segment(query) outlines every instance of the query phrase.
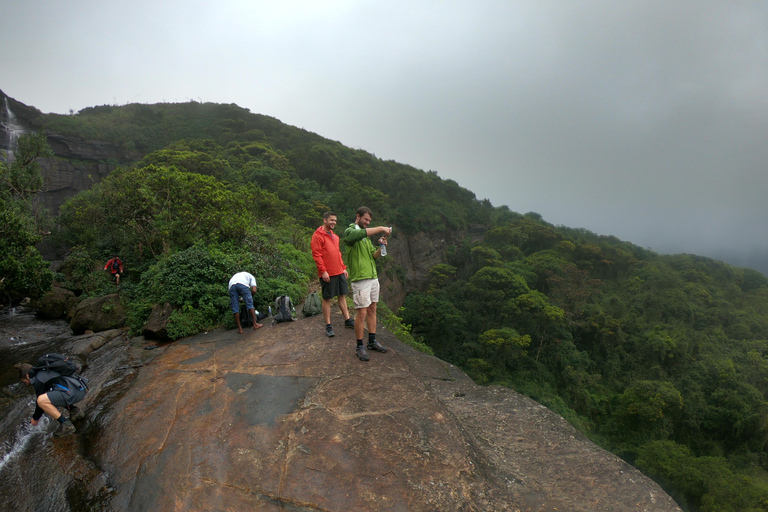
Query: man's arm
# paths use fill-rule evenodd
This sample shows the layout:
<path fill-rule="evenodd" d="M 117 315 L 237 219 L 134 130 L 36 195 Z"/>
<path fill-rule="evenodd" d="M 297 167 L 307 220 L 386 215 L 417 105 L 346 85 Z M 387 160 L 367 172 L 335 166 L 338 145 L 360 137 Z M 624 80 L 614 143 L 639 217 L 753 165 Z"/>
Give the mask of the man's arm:
<path fill-rule="evenodd" d="M 344 242 L 348 245 L 353 245 L 366 237 L 381 233 L 386 235 L 390 234 L 391 230 L 389 227 L 385 226 L 372 227 L 374 228 L 356 229 L 354 227 L 348 228 L 345 232 Z"/>
<path fill-rule="evenodd" d="M 350 246 L 354 245 L 367 236 L 366 231 L 368 230 L 358 228 L 351 226 L 346 229 L 344 235 L 343 241 L 346 245 Z"/>
<path fill-rule="evenodd" d="M 322 239 L 315 233 L 311 240 L 311 248 L 312 256 L 316 264 L 319 274 L 322 275 L 326 270 L 323 257 L 323 252 Z"/>
<path fill-rule="evenodd" d="M 366 236 L 372 236 L 380 233 L 385 235 L 389 235 L 391 232 L 391 228 L 386 226 L 377 226 L 379 227 L 371 228 L 366 228 Z"/>

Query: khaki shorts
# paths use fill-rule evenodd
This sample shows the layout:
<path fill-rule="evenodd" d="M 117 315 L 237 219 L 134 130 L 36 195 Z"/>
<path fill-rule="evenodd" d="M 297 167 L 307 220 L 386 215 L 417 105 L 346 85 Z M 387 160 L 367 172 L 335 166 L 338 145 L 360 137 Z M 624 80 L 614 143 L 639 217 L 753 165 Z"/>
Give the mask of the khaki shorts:
<path fill-rule="evenodd" d="M 379 300 L 379 283 L 377 279 L 366 279 L 364 280 L 356 281 L 351 283 L 354 305 L 356 309 L 367 308 L 373 303 L 377 303 Z"/>

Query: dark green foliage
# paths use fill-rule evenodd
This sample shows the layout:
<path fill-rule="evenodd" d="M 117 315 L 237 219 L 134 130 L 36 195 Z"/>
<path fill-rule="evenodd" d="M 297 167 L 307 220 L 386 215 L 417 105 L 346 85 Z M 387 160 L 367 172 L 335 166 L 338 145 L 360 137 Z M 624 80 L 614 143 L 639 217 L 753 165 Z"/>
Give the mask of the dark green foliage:
<path fill-rule="evenodd" d="M 40 233 L 46 224 L 45 212 L 33 199 L 35 194 L 40 191 L 43 183 L 37 158 L 49 156 L 51 152 L 43 132 L 32 134 L 24 134 L 18 140 L 18 145 L 14 153 L 15 158 L 9 163 L 0 160 L 0 291 L 2 295 L 0 303 L 25 297 L 39 297 L 51 287 L 52 275 L 35 245 L 41 241 Z"/>
<path fill-rule="evenodd" d="M 26 296 L 39 297 L 51 287 L 52 275 L 47 264 L 34 246 L 40 239 L 39 235 L 30 232 L 20 215 L 10 209 L 2 208 L 0 212 L 0 264 L 0 292 L 12 298 L 21 298 Z M 5 302 L 0 298 L 0 303 Z"/>
<path fill-rule="evenodd" d="M 65 278 L 62 285 L 67 288 L 84 297 L 94 297 L 109 294 L 115 292 L 115 285 L 109 272 L 103 268 L 107 260 L 102 261 L 94 257 L 86 247 L 80 246 L 71 247 L 70 252 L 66 260 L 61 266 L 59 270 Z"/>
<path fill-rule="evenodd" d="M 550 226 L 527 213 L 488 230 L 484 239 L 451 261 L 451 266 L 437 266 L 424 293 L 408 295 L 402 317 L 436 354 L 463 367 L 477 382 L 509 385 L 559 412 L 602 445 L 634 462 L 664 485 L 688 510 L 765 510 L 768 503 L 768 394 L 768 281 L 764 276 L 705 258 L 688 255 L 660 256 L 611 237 L 598 236 L 586 231 Z"/>
<path fill-rule="evenodd" d="M 133 298 L 132 307 L 136 312 L 131 318 L 132 328 L 137 332 L 146 320 L 153 304 L 170 303 L 174 308 L 168 327 L 169 338 L 175 339 L 212 329 L 221 324 L 228 326 L 233 325 L 227 286 L 231 276 L 240 271 L 247 271 L 257 277 L 258 289 L 254 297 L 254 306 L 264 311 L 277 295 L 288 294 L 298 297 L 305 288 L 307 281 L 306 269 L 291 262 L 291 254 L 285 255 L 289 250 L 263 239 L 252 240 L 250 246 L 208 246 L 197 244 L 161 258 L 142 274 L 140 284 L 130 293 Z M 250 251 L 257 247 L 259 251 Z"/>
<path fill-rule="evenodd" d="M 768 277 L 694 255 L 662 256 L 619 239 L 583 229 L 549 225 L 537 212 L 522 214 L 480 200 L 453 181 L 354 149 L 235 106 L 195 103 L 107 107 L 86 108 L 75 116 L 44 116 L 49 128 L 90 139 L 107 138 L 135 156 L 138 166 L 121 169 L 62 208 L 60 239 L 67 247 L 86 246 L 86 253 L 72 252 L 69 263 L 81 270 L 83 291 L 98 290 L 99 283 L 87 284 L 88 265 L 119 252 L 129 268 L 124 292 L 130 299 L 131 326 L 140 329 L 153 304 L 168 300 L 176 309 L 170 322 L 174 338 L 232 322 L 226 299 L 226 281 L 234 271 L 249 270 L 260 281 L 255 306 L 262 309 L 279 294 L 301 299 L 315 273 L 307 242 L 325 210 L 337 211 L 341 228 L 354 219 L 354 209 L 364 204 L 374 210 L 374 224 L 395 224 L 396 234 L 447 233 L 442 263 L 431 269 L 427 286 L 415 291 L 402 265 L 386 260 L 381 270 L 410 288 L 398 320 L 386 312 L 390 327 L 406 338 L 409 327 L 414 345 L 425 344 L 438 356 L 461 366 L 477 383 L 509 385 L 557 411 L 593 439 L 656 478 L 688 511 L 768 510 Z"/>

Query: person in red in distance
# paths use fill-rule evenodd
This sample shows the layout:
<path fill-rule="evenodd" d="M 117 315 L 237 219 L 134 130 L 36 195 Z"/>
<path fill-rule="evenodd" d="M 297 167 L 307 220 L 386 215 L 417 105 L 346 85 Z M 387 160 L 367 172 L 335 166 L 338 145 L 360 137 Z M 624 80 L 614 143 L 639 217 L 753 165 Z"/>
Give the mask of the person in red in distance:
<path fill-rule="evenodd" d="M 121 276 L 124 271 L 123 263 L 122 262 L 117 255 L 116 255 L 105 264 L 104 270 L 109 270 L 112 276 L 116 281 L 117 286 L 120 284 Z"/>

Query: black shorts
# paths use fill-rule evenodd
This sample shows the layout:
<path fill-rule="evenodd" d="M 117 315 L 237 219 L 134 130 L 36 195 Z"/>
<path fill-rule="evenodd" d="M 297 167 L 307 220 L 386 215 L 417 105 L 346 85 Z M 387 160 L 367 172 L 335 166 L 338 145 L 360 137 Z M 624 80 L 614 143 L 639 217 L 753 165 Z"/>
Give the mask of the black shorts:
<path fill-rule="evenodd" d="M 77 386 L 71 385 L 67 389 L 63 389 L 58 386 L 54 389 L 47 392 L 48 397 L 52 404 L 58 407 L 65 407 L 70 406 L 84 399 L 86 393 L 86 389 L 79 389 Z"/>
<path fill-rule="evenodd" d="M 322 278 L 320 279 L 322 292 L 322 298 L 325 300 L 329 300 L 335 297 L 348 294 L 348 286 L 347 279 L 344 274 L 338 274 L 340 275 L 330 276 L 330 282 L 325 282 Z"/>

